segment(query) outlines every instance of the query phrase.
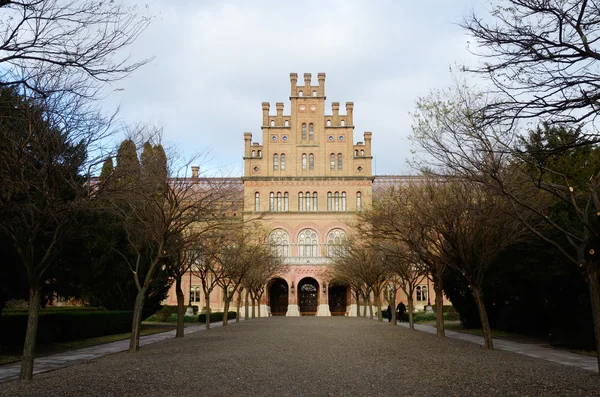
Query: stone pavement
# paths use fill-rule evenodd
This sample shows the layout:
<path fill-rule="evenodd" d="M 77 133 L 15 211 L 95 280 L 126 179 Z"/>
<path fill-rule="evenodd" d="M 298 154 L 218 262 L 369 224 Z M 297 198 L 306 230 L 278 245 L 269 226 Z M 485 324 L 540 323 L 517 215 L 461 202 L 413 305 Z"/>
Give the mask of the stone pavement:
<path fill-rule="evenodd" d="M 50 355 L 37 358 L 34 361 L 34 375 L 85 362 L 110 354 L 125 351 L 129 349 L 129 339 L 107 343 L 84 348 Z M 10 364 L 0 365 L 0 383 L 10 380 L 19 378 L 21 361 Z M 140 337 L 140 346 L 143 346 L 167 339 L 174 338 L 176 331 L 172 330 Z M 206 328 L 204 324 L 185 325 L 184 332 L 185 335 L 197 332 Z M 223 325 L 219 322 L 217 323 L 211 323 L 211 328 Z"/>
<path fill-rule="evenodd" d="M 598 373 L 598 365 L 596 357 L 574 353 L 564 350 L 555 349 L 550 347 L 545 347 L 537 344 L 516 342 L 503 339 L 493 338 L 493 343 L 494 349 L 503 350 L 520 354 L 527 356 L 552 362 L 581 368 L 590 371 Z M 475 335 L 448 330 L 444 330 L 447 337 L 475 343 L 484 346 L 484 340 L 482 336 Z M 431 324 L 415 324 L 415 330 L 435 334 L 436 330 L 435 326 Z M 408 323 L 399 323 L 398 325 L 408 328 Z"/>

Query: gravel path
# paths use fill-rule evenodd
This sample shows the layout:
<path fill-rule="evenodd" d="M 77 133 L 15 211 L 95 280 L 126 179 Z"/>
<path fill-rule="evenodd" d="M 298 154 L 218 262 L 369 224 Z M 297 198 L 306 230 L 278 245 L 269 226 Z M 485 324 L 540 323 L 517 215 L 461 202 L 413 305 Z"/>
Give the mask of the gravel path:
<path fill-rule="evenodd" d="M 32 384 L 22 385 L 15 381 L 0 384 L 0 396 L 227 396 L 377 396 L 381 395 L 458 396 L 476 395 L 497 396 L 600 396 L 600 375 L 587 371 L 501 351 L 486 352 L 477 345 L 457 340 L 438 340 L 435 336 L 364 319 L 338 317 L 322 318 L 311 317 L 251 319 L 228 327 L 188 335 L 182 340 L 173 339 L 146 346 L 137 354 L 119 353 L 86 363 L 38 375 Z"/>

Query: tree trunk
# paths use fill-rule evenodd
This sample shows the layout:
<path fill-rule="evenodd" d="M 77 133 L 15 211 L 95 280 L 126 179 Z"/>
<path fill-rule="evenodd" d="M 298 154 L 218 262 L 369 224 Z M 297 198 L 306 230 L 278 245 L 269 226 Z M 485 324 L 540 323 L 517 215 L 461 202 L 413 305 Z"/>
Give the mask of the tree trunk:
<path fill-rule="evenodd" d="M 227 295 L 224 304 L 224 310 L 222 324 L 223 326 L 227 326 L 228 324 L 228 314 L 230 303 L 230 299 Z"/>
<path fill-rule="evenodd" d="M 39 286 L 30 287 L 29 294 L 29 307 L 27 324 L 26 335 L 24 344 L 20 375 L 20 382 L 26 382 L 31 381 L 33 376 L 34 357 L 35 351 L 37 332 L 38 328 L 41 296 L 41 292 Z"/>
<path fill-rule="evenodd" d="M 257 314 L 258 318 L 261 318 L 261 304 L 262 294 L 259 294 L 257 298 Z"/>
<path fill-rule="evenodd" d="M 253 319 L 256 318 L 256 299 L 252 298 L 252 317 Z"/>
<path fill-rule="evenodd" d="M 205 293 L 205 303 L 206 313 L 205 324 L 206 330 L 209 330 L 210 328 L 210 316 L 211 312 L 210 307 L 210 295 Z"/>
<path fill-rule="evenodd" d="M 242 295 L 242 291 L 238 291 L 237 303 L 236 312 L 236 323 L 239 323 L 240 319 L 241 305 Z"/>
<path fill-rule="evenodd" d="M 493 343 L 491 335 L 491 331 L 487 314 L 481 292 L 479 288 L 472 285 L 471 287 L 474 299 L 477 306 L 484 336 L 485 345 L 485 349 L 493 350 Z"/>
<path fill-rule="evenodd" d="M 368 297 L 365 295 L 363 295 L 363 317 L 367 317 L 367 311 L 368 301 Z"/>
<path fill-rule="evenodd" d="M 358 292 L 355 297 L 356 298 L 357 312 L 357 317 L 359 317 L 361 316 L 360 311 L 360 295 Z"/>
<path fill-rule="evenodd" d="M 409 322 L 409 329 L 414 330 L 413 314 L 414 308 L 413 295 L 413 291 L 408 290 L 410 291 L 409 292 L 407 299 L 408 309 L 407 307 L 408 312 Z"/>
<path fill-rule="evenodd" d="M 396 294 L 397 290 L 395 288 L 392 292 L 392 295 L 390 301 L 390 305 L 392 309 L 391 312 L 391 322 L 394 326 L 395 325 L 397 324 L 396 311 Z"/>
<path fill-rule="evenodd" d="M 249 291 L 246 291 L 245 298 L 245 318 L 246 320 L 250 318 L 249 307 Z"/>
<path fill-rule="evenodd" d="M 443 291 L 442 276 L 434 276 L 434 288 L 436 296 L 435 298 L 436 310 L 436 333 L 438 337 L 445 337 L 445 332 L 443 314 Z"/>
<path fill-rule="evenodd" d="M 592 314 L 594 330 L 596 348 L 598 367 L 600 371 L 600 289 L 598 277 L 598 268 L 597 263 L 595 267 L 588 266 L 587 282 L 589 290 L 591 302 Z"/>
<path fill-rule="evenodd" d="M 383 322 L 382 304 L 381 299 L 381 291 L 377 292 L 379 293 L 374 293 L 376 302 L 377 313 L 378 321 Z"/>
<path fill-rule="evenodd" d="M 129 352 L 135 352 L 139 350 L 140 329 L 141 325 L 143 310 L 145 302 L 146 297 L 147 287 L 143 287 L 143 288 L 139 290 L 135 301 L 133 317 L 132 326 L 132 330 L 130 339 Z"/>
<path fill-rule="evenodd" d="M 369 293 L 368 299 L 369 311 L 370 319 L 373 320 L 374 318 L 374 314 L 372 301 Z"/>
<path fill-rule="evenodd" d="M 184 315 L 185 311 L 184 298 L 184 294 L 182 290 L 182 279 L 181 281 L 182 276 L 178 275 L 176 278 L 176 286 L 177 308 L 177 326 L 175 338 L 179 338 L 184 337 Z M 190 297 L 190 307 L 191 305 L 191 295 Z"/>

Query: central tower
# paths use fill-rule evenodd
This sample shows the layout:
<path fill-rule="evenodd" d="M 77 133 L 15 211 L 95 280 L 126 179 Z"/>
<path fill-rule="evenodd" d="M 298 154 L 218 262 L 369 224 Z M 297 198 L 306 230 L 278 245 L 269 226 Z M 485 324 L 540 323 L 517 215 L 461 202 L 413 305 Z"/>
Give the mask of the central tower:
<path fill-rule="evenodd" d="M 252 141 L 252 133 L 244 133 L 244 217 L 252 217 L 259 213 L 265 215 L 263 222 L 272 231 L 270 241 L 272 249 L 282 256 L 288 271 L 275 280 L 268 289 L 270 296 L 264 304 L 265 313 L 293 315 L 306 314 L 328 315 L 348 312 L 352 303 L 346 288 L 325 277 L 325 267 L 332 264 L 332 257 L 343 238 L 351 232 L 349 224 L 355 217 L 356 212 L 371 205 L 373 175 L 372 174 L 371 132 L 364 132 L 364 141 L 353 144 L 354 125 L 353 120 L 354 103 L 346 101 L 344 114 L 340 114 L 340 102 L 331 102 L 331 114 L 325 113 L 325 73 L 318 73 L 318 85 L 312 85 L 310 73 L 304 73 L 304 84 L 298 84 L 298 74 L 290 73 L 290 111 L 284 115 L 284 102 L 275 103 L 276 113 L 272 116 L 269 102 L 262 102 L 262 144 Z"/>

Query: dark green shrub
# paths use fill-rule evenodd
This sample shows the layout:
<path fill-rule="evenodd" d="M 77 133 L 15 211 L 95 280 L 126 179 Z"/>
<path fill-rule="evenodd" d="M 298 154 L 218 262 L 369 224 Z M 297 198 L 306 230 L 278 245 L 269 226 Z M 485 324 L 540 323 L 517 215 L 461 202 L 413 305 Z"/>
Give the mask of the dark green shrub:
<path fill-rule="evenodd" d="M 210 314 L 210 322 L 218 322 L 223 320 L 223 312 L 214 312 Z M 204 313 L 199 315 L 199 322 L 201 323 L 205 323 L 206 321 L 206 313 L 205 315 Z M 231 311 L 227 313 L 227 318 L 230 319 L 235 319 L 236 317 L 236 312 L 231 312 Z"/>
<path fill-rule="evenodd" d="M 128 332 L 131 328 L 133 316 L 132 311 L 56 311 L 52 312 L 41 312 L 39 319 L 37 341 L 41 344 L 45 343 L 64 342 L 87 338 Z M 14 312 L 2 315 L 3 333 L 2 340 L 5 345 L 19 345 L 24 342 L 27 322 L 27 312 Z"/>
<path fill-rule="evenodd" d="M 184 321 L 185 323 L 189 323 L 196 322 L 197 320 L 196 316 L 184 316 Z M 177 313 L 173 313 L 169 316 L 168 321 L 169 322 L 177 322 L 177 317 L 178 319 Z"/>
<path fill-rule="evenodd" d="M 170 316 L 175 313 L 176 313 L 177 309 L 177 305 L 164 305 L 159 310 L 154 313 L 156 319 L 155 321 L 165 322 L 169 321 Z"/>

